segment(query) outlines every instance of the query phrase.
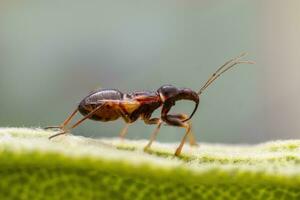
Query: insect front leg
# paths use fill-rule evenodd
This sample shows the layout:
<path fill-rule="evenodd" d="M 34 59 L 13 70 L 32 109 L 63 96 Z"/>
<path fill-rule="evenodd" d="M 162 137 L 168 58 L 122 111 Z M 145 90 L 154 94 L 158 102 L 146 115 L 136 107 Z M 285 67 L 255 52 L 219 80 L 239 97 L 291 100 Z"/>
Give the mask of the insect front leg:
<path fill-rule="evenodd" d="M 182 120 L 180 116 L 176 115 L 167 115 L 163 116 L 164 121 L 169 125 L 182 127 L 186 129 L 186 132 L 182 139 L 180 144 L 177 148 L 175 152 L 175 156 L 179 156 L 180 155 L 185 142 L 191 131 L 191 124 L 188 122 L 182 122 Z"/>
<path fill-rule="evenodd" d="M 161 119 L 169 125 L 183 127 L 186 129 L 186 132 L 184 136 L 181 141 L 180 145 L 178 147 L 175 152 L 175 156 L 179 156 L 182 150 L 184 144 L 187 138 L 191 131 L 191 124 L 188 122 L 183 122 L 182 118 L 184 118 L 184 115 L 182 114 L 175 114 L 177 115 L 168 114 L 168 113 L 173 105 L 174 105 L 174 102 L 167 102 L 169 103 L 165 103 L 162 109 L 161 114 Z"/>
<path fill-rule="evenodd" d="M 192 146 L 198 146 L 198 143 L 197 143 L 195 135 L 192 130 L 192 124 L 189 120 L 187 123 L 189 123 L 189 124 L 191 128 L 189 135 L 188 133 L 189 144 Z M 180 113 L 178 114 L 171 114 L 167 115 L 173 117 L 171 118 L 176 118 L 181 120 L 182 121 L 183 121 L 189 118 L 189 116 L 185 114 Z"/>

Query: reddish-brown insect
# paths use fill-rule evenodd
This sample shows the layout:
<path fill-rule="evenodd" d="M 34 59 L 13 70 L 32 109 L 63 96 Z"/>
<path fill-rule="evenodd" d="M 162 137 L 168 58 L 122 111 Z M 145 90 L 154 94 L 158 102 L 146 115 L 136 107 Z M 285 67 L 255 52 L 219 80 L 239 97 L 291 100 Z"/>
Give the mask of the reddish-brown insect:
<path fill-rule="evenodd" d="M 124 94 L 115 89 L 99 89 L 92 92 L 81 101 L 75 111 L 59 126 L 51 126 L 45 128 L 60 128 L 61 132 L 51 136 L 49 139 L 68 133 L 69 130 L 74 128 L 87 119 L 106 122 L 116 120 L 121 117 L 123 118 L 126 123 L 125 128 L 121 131 L 120 136 L 123 137 L 126 135 L 129 124 L 133 123 L 140 118 L 147 124 L 156 124 L 156 129 L 152 134 L 148 144 L 145 146 L 145 150 L 149 149 L 152 143 L 155 139 L 160 128 L 164 122 L 168 125 L 182 127 L 186 129 L 186 133 L 182 139 L 180 144 L 176 150 L 175 155 L 179 156 L 187 137 L 190 136 L 190 144 L 197 144 L 191 132 L 191 124 L 190 120 L 198 108 L 199 101 L 199 97 L 206 88 L 222 74 L 237 64 L 244 63 L 253 64 L 249 61 L 242 61 L 239 59 L 246 55 L 244 53 L 230 60 L 224 64 L 211 76 L 200 90 L 196 92 L 188 88 L 178 88 L 171 85 L 165 85 L 161 87 L 156 91 L 138 91 L 127 94 Z M 169 114 L 169 112 L 175 104 L 175 102 L 181 100 L 189 100 L 195 102 L 195 108 L 190 116 L 181 113 L 177 114 Z M 69 128 L 66 127 L 78 110 L 84 117 Z M 162 105 L 161 116 L 157 118 L 151 118 L 152 113 Z"/>

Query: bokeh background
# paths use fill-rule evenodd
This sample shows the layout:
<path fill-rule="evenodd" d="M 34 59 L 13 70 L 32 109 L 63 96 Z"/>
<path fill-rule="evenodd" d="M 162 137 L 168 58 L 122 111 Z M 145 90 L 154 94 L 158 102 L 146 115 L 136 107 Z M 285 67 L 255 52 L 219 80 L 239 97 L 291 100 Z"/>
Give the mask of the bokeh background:
<path fill-rule="evenodd" d="M 198 140 L 206 142 L 243 143 L 256 143 L 270 140 L 300 138 L 300 89 L 299 73 L 300 69 L 300 2 L 296 0 L 283 1 L 275 0 L 230 0 L 226 1 L 206 0 L 192 0 L 140 1 L 136 0 L 118 1 L 77 1 L 71 0 L 59 1 L 53 0 L 45 1 L 30 0 L 26 1 L 1 1 L 0 6 L 0 127 L 40 127 L 59 124 L 74 110 L 80 100 L 90 91 L 98 87 L 116 88 L 124 92 L 136 90 L 155 90 L 164 84 L 173 84 L 179 87 L 188 87 L 198 90 L 216 68 L 229 59 L 245 51 L 249 53 L 247 59 L 255 61 L 256 65 L 243 65 L 227 73 L 218 80 L 201 97 L 200 108 L 193 119 L 193 128 Z M 87 121 L 72 132 L 92 137 L 116 137 L 124 124 L 123 120 L 105 123 Z M 129 127 L 128 139 L 146 139 L 155 128 L 140 121 Z M 183 134 L 183 129 L 164 126 L 157 140 L 164 141 L 179 141 Z M 180 102 L 173 111 L 191 112 L 194 104 L 187 102 Z"/>

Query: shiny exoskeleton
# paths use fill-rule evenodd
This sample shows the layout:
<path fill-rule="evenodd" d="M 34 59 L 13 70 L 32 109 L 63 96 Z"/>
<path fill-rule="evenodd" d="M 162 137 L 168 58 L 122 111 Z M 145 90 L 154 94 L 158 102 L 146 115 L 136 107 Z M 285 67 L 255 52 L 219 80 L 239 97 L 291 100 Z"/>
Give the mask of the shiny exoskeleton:
<path fill-rule="evenodd" d="M 158 125 L 152 134 L 149 143 L 146 145 L 145 150 L 149 149 L 152 143 L 155 139 L 160 128 L 163 123 L 173 126 L 184 127 L 186 132 L 182 140 L 175 153 L 176 156 L 180 155 L 182 149 L 187 137 L 190 136 L 190 144 L 197 144 L 191 132 L 191 124 L 190 120 L 198 108 L 199 102 L 199 97 L 206 88 L 223 73 L 237 64 L 242 63 L 253 63 L 248 61 L 240 61 L 240 58 L 246 54 L 242 54 L 239 56 L 230 60 L 220 67 L 208 80 L 200 90 L 196 92 L 188 88 L 180 88 L 170 85 L 165 85 L 161 87 L 156 91 L 137 91 L 125 94 L 115 89 L 100 89 L 93 91 L 82 100 L 74 112 L 59 126 L 52 126 L 46 128 L 60 128 L 62 131 L 50 137 L 51 138 L 67 133 L 70 129 L 74 128 L 86 119 L 90 119 L 104 122 L 117 120 L 118 118 L 122 118 L 126 123 L 125 128 L 121 131 L 120 135 L 123 139 L 127 131 L 128 125 L 141 118 L 146 124 L 153 124 Z M 181 113 L 177 114 L 172 114 L 168 113 L 178 100 L 189 100 L 195 103 L 194 109 L 190 116 Z M 68 130 L 67 126 L 78 110 L 84 117 L 73 125 Z M 152 117 L 153 112 L 162 106 L 160 117 Z"/>

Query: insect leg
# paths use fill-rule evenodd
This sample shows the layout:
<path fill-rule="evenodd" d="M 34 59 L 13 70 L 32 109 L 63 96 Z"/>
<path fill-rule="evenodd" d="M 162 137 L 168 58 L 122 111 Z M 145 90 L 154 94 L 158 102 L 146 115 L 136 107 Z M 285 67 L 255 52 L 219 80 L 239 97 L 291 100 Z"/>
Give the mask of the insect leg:
<path fill-rule="evenodd" d="M 103 104 L 98 106 L 89 113 L 84 117 L 80 120 L 75 123 L 75 124 L 71 126 L 69 130 L 74 128 L 84 121 L 85 120 L 89 118 L 90 117 L 103 106 L 105 105 L 105 103 Z M 55 134 L 49 137 L 49 139 L 51 139 L 57 136 L 62 135 L 67 133 L 67 130 L 63 130 L 62 132 Z"/>
<path fill-rule="evenodd" d="M 128 115 L 128 114 L 123 111 L 122 109 L 119 109 L 117 110 L 124 120 L 126 124 L 124 128 L 123 128 L 119 134 L 120 139 L 122 139 L 123 140 L 126 136 L 128 132 L 128 128 L 132 122 L 132 121 Z"/>
<path fill-rule="evenodd" d="M 119 135 L 120 139 L 124 139 L 127 134 L 128 130 L 128 128 L 130 124 L 126 123 L 125 127 L 122 129 Z"/>
<path fill-rule="evenodd" d="M 159 118 L 154 118 L 150 119 L 148 118 L 144 118 L 144 122 L 147 124 L 157 124 L 157 126 L 153 133 L 151 134 L 150 139 L 148 143 L 144 148 L 144 152 L 145 151 L 149 150 L 153 142 L 153 140 L 154 142 L 156 138 L 162 124 L 162 120 Z"/>
<path fill-rule="evenodd" d="M 195 147 L 199 146 L 196 139 L 195 135 L 192 129 L 192 123 L 190 122 L 188 122 L 191 127 L 190 134 L 188 135 L 189 139 L 189 143 L 191 146 L 195 146 Z"/>
<path fill-rule="evenodd" d="M 78 111 L 78 108 L 76 108 L 70 115 L 61 125 L 57 126 L 50 126 L 43 128 L 46 129 L 56 129 L 54 128 L 64 129 L 70 121 Z"/>
<path fill-rule="evenodd" d="M 182 139 L 180 144 L 177 148 L 175 152 L 175 156 L 179 156 L 181 152 L 187 137 L 188 137 L 191 131 L 191 126 L 189 122 L 182 122 L 182 119 L 176 115 L 163 115 L 164 121 L 169 125 L 183 127 L 186 129 L 186 132 Z"/>
<path fill-rule="evenodd" d="M 131 115 L 125 110 L 124 106 L 123 106 L 119 104 L 119 108 L 115 110 L 119 113 L 119 114 L 124 120 L 126 124 L 126 125 L 121 131 L 119 135 L 120 138 L 123 139 L 124 139 L 127 134 L 128 128 L 130 125 L 132 123 L 138 119 L 139 115 Z"/>
<path fill-rule="evenodd" d="M 193 146 L 198 146 L 195 135 L 192 130 L 192 124 L 189 120 L 187 123 L 189 123 L 189 124 L 191 128 L 191 130 L 188 136 L 189 142 L 190 145 Z M 174 117 L 172 118 L 177 118 L 181 120 L 182 121 L 186 120 L 186 118 L 187 120 L 189 116 L 185 114 L 180 114 L 181 113 L 177 114 L 168 115 Z"/>

